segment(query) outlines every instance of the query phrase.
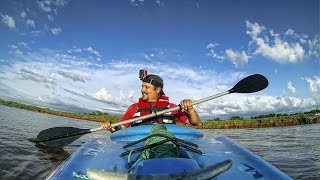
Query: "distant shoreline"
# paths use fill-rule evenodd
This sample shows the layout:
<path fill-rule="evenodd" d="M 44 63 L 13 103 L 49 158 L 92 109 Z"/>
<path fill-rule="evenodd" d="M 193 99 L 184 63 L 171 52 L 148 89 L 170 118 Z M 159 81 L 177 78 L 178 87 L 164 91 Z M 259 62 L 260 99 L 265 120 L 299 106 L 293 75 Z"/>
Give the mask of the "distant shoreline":
<path fill-rule="evenodd" d="M 290 126 L 299 125 L 320 123 L 320 109 L 318 110 L 313 110 L 308 112 L 291 114 L 275 114 L 263 115 L 255 117 L 252 117 L 248 119 L 244 119 L 240 117 L 232 117 L 228 120 L 221 120 L 218 118 L 213 119 L 202 122 L 201 126 L 196 127 L 194 126 L 183 124 L 178 124 L 181 125 L 192 127 L 199 129 L 223 129 L 246 128 L 254 128 L 277 127 Z M 101 122 L 109 120 L 113 123 L 118 122 L 121 116 L 113 116 L 103 112 L 95 111 L 91 113 L 77 113 L 52 110 L 48 108 L 43 108 L 32 105 L 23 104 L 17 102 L 0 99 L 0 104 L 11 107 L 49 114 L 71 118 L 90 121 Z"/>
<path fill-rule="evenodd" d="M 96 111 L 89 113 L 81 113 L 67 112 L 63 111 L 53 110 L 49 108 L 43 108 L 32 105 L 31 105 L 20 103 L 13 101 L 9 101 L 1 99 L 0 100 L 0 104 L 7 106 L 16 108 L 21 109 L 23 109 L 31 111 L 43 113 L 60 116 L 77 119 L 84 120 L 99 122 L 103 122 L 104 121 L 109 120 L 112 122 L 117 122 L 120 117 L 121 116 L 114 116 L 110 115 L 107 113 Z"/>

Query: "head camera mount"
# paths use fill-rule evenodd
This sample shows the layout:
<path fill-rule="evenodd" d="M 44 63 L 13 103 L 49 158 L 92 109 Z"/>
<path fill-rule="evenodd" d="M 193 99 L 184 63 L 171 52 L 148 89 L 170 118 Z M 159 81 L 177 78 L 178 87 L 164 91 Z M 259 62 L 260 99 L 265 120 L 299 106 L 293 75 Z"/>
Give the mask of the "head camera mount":
<path fill-rule="evenodd" d="M 140 70 L 139 72 L 139 76 L 140 80 L 142 80 L 146 77 L 148 73 L 147 70 Z"/>

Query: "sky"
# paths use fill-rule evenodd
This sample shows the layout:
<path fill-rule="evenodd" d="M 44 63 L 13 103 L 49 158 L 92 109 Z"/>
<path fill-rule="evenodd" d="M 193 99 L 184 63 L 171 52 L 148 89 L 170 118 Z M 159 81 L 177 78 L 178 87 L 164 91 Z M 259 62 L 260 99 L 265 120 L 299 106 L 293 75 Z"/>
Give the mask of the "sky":
<path fill-rule="evenodd" d="M 247 117 L 273 113 L 298 113 L 320 108 L 320 49 L 319 0 L 245 0 L 239 1 L 227 0 L 82 0 L 36 0 L 0 0 L 0 98 L 64 111 L 81 112 L 103 111 L 112 114 L 123 114 L 129 105 L 136 102 L 141 95 L 141 82 L 138 74 L 140 69 L 147 69 L 149 74 L 157 74 L 164 79 L 164 91 L 173 103 L 179 104 L 182 99 L 198 100 L 230 89 L 240 80 L 252 74 L 262 74 L 269 80 L 269 86 L 260 92 L 248 94 L 231 94 L 200 104 L 195 107 L 202 119 L 223 118 L 234 116 Z"/>

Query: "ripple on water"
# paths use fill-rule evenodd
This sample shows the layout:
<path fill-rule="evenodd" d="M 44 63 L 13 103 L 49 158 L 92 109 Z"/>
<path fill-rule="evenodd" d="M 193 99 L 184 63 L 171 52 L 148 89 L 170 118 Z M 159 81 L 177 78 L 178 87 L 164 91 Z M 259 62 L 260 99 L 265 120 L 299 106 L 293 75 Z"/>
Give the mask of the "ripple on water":
<path fill-rule="evenodd" d="M 95 137 L 102 138 L 109 142 L 109 138 L 110 133 L 102 131 L 85 135 L 63 149 L 47 149 L 39 148 L 26 139 L 34 137 L 41 131 L 50 127 L 63 126 L 68 126 L 82 128 L 96 128 L 99 124 L 97 123 L 72 119 L 27 111 L 3 106 L 0 105 L 0 113 L 1 117 L 0 130 L 0 179 L 43 179 L 47 176 L 85 142 L 89 139 Z M 227 129 L 221 130 L 217 129 L 211 130 L 203 130 L 205 138 L 209 139 L 221 136 L 227 136 L 266 160 L 290 176 L 294 179 L 320 179 L 320 142 L 318 138 L 320 137 L 320 123 L 314 125 L 294 126 L 290 127 L 249 129 Z"/>

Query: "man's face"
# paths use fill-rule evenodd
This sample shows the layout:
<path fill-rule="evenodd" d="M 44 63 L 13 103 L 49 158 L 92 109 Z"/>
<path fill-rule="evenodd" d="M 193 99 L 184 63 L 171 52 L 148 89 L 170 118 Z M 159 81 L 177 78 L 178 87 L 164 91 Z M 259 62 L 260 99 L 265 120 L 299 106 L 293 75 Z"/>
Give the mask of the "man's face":
<path fill-rule="evenodd" d="M 155 88 L 155 86 L 149 83 L 145 82 L 143 82 L 142 85 L 141 91 L 142 95 L 142 99 L 145 101 L 150 102 L 156 102 L 159 97 L 159 94 L 161 90 L 161 88 Z"/>

